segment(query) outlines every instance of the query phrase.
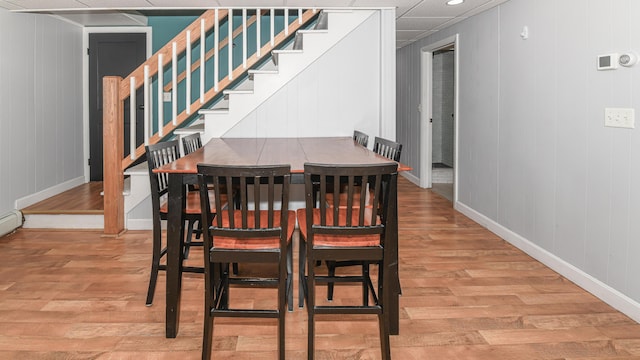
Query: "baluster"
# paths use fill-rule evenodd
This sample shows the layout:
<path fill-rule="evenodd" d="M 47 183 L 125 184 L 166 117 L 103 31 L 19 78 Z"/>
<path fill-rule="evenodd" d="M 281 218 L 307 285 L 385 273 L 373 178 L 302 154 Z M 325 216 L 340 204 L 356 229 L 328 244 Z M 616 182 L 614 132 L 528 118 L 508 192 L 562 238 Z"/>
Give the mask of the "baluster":
<path fill-rule="evenodd" d="M 230 81 L 233 80 L 233 10 L 229 8 L 228 19 L 228 46 L 227 44 L 228 50 L 228 77 Z"/>
<path fill-rule="evenodd" d="M 172 121 L 174 126 L 177 126 L 177 71 L 178 73 L 177 66 L 177 43 L 173 41 L 172 46 L 172 91 Z"/>
<path fill-rule="evenodd" d="M 243 68 L 246 69 L 247 65 L 246 58 L 247 60 L 247 25 L 246 21 L 247 13 L 247 9 L 243 7 L 242 12 L 242 41 L 243 45 L 242 49 L 243 57 Z"/>
<path fill-rule="evenodd" d="M 289 10 L 290 9 L 286 8 L 284 10 L 284 26 L 285 36 L 288 36 L 289 34 Z"/>
<path fill-rule="evenodd" d="M 191 114 L 191 31 L 187 29 L 186 36 L 186 70 L 185 68 L 186 77 L 185 106 L 186 114 L 189 115 Z"/>
<path fill-rule="evenodd" d="M 299 9 L 298 10 L 298 22 L 301 26 L 303 24 L 303 20 L 302 16 L 303 12 L 301 8 Z"/>
<path fill-rule="evenodd" d="M 203 104 L 205 99 L 204 100 L 205 92 L 205 66 L 206 60 L 205 49 L 206 45 L 205 40 L 205 19 L 201 19 L 201 23 L 200 46 L 200 103 Z"/>
<path fill-rule="evenodd" d="M 215 8 L 214 31 L 214 90 L 217 92 L 219 89 L 218 82 L 219 84 L 219 10 Z"/>
<path fill-rule="evenodd" d="M 256 39 L 257 49 L 256 47 L 257 57 L 260 58 L 261 56 L 261 11 L 258 7 L 258 9 L 256 9 Z"/>
<path fill-rule="evenodd" d="M 164 108 L 164 93 L 163 89 L 164 85 L 163 72 L 164 72 L 163 59 L 163 54 L 159 52 L 158 57 L 158 74 L 157 78 L 158 88 L 158 112 L 157 116 L 158 132 L 159 136 L 163 138 L 163 130 L 164 122 L 163 118 Z"/>
<path fill-rule="evenodd" d="M 274 30 L 275 24 L 275 11 L 272 7 L 272 9 L 270 9 L 270 39 L 271 47 L 274 47 L 275 43 L 275 28 Z"/>
<path fill-rule="evenodd" d="M 130 96 L 129 94 L 130 101 L 130 140 L 129 138 L 130 146 L 130 158 L 135 161 L 135 153 L 136 145 L 135 143 L 136 135 L 136 82 L 135 77 L 130 77 Z"/>
<path fill-rule="evenodd" d="M 144 99 L 143 103 L 144 123 L 144 144 L 149 146 L 150 122 L 150 116 L 151 104 L 150 95 L 149 72 L 149 65 L 145 65 L 143 69 L 144 69 Z"/>

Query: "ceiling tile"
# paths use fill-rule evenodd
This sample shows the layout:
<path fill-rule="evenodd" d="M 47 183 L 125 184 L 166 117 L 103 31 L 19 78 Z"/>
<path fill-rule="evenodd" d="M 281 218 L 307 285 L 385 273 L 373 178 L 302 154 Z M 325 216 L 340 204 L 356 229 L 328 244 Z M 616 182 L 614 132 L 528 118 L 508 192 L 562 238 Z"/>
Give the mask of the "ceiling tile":
<path fill-rule="evenodd" d="M 13 3 L 7 2 L 9 1 L 0 0 L 0 8 L 3 8 L 9 10 L 23 10 L 24 8 Z"/>
<path fill-rule="evenodd" d="M 176 2 L 176 0 L 147 0 L 151 5 L 152 7 L 169 8 L 182 8 L 180 9 L 189 8 L 198 8 L 202 9 L 207 8 L 216 7 L 220 6 L 217 1 L 213 0 L 190 0 L 187 2 Z"/>
<path fill-rule="evenodd" d="M 405 16 L 412 17 L 453 17 L 461 15 L 477 7 L 491 2 L 493 0 L 467 0 L 463 3 L 459 5 L 453 6 L 446 5 L 446 0 L 424 0 L 423 2 L 405 14 Z"/>
<path fill-rule="evenodd" d="M 402 15 L 414 7 L 422 2 L 422 0 L 395 0 L 391 1 L 387 0 L 353 0 L 351 6 L 356 7 L 383 7 L 396 6 L 396 18 Z M 344 7 L 344 0 L 343 5 Z"/>
<path fill-rule="evenodd" d="M 113 12 L 100 12 L 70 11 L 72 12 L 65 12 L 57 13 L 57 15 L 75 23 L 81 24 L 85 26 L 142 26 L 147 25 L 147 17 L 137 13 Z"/>
<path fill-rule="evenodd" d="M 247 0 L 217 0 L 221 7 L 230 7 L 234 8 L 243 7 L 248 7 L 255 8 L 259 7 L 263 8 L 270 7 L 279 7 L 284 6 L 285 0 L 270 0 L 266 2 L 265 1 Z"/>
<path fill-rule="evenodd" d="M 87 8 L 87 5 L 75 0 L 7 0 L 7 2 L 12 3 L 22 8 L 32 10 L 62 9 L 66 9 Z"/>
<path fill-rule="evenodd" d="M 436 28 L 450 20 L 452 18 L 444 18 L 426 17 L 416 18 L 402 17 L 396 20 L 396 30 L 430 30 Z"/>
<path fill-rule="evenodd" d="M 92 8 L 120 9 L 135 9 L 152 7 L 152 4 L 145 0 L 82 0 L 82 2 Z"/>
<path fill-rule="evenodd" d="M 396 41 L 411 40 L 415 39 L 416 38 L 425 33 L 425 31 L 423 30 L 399 30 L 401 31 L 396 31 Z"/>
<path fill-rule="evenodd" d="M 319 9 L 331 7 L 342 7 L 346 6 L 347 1 L 343 0 L 283 0 L 282 2 L 284 6 L 304 8 L 312 8 L 314 7 Z"/>

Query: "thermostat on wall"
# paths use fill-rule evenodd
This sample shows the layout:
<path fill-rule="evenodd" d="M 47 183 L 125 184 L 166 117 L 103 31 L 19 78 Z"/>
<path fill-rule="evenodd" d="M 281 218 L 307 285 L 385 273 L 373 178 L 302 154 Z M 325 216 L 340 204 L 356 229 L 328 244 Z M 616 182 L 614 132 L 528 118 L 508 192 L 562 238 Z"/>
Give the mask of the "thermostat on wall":
<path fill-rule="evenodd" d="M 619 55 L 616 53 L 611 53 L 613 54 L 599 55 L 598 58 L 597 69 L 600 70 L 608 70 L 617 69 L 619 60 Z"/>

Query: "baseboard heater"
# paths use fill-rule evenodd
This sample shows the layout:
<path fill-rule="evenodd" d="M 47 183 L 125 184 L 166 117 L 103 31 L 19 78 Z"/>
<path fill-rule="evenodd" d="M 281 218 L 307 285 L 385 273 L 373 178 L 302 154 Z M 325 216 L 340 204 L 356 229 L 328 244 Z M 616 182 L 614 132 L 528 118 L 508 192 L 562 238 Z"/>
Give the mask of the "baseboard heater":
<path fill-rule="evenodd" d="M 0 236 L 3 236 L 13 231 L 19 227 L 23 225 L 23 216 L 21 212 L 17 210 L 13 211 L 3 215 L 0 219 Z"/>

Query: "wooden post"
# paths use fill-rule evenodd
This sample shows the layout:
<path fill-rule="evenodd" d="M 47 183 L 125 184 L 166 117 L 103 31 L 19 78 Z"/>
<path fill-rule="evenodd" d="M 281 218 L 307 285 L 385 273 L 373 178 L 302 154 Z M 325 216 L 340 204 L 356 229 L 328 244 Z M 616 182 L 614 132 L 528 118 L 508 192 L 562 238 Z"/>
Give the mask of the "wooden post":
<path fill-rule="evenodd" d="M 103 178 L 104 200 L 104 234 L 108 236 L 116 236 L 124 231 L 124 200 L 123 196 L 124 184 L 124 176 L 122 165 L 124 142 L 124 111 L 123 102 L 120 98 L 119 90 L 122 78 L 117 76 L 108 76 L 103 78 Z"/>

